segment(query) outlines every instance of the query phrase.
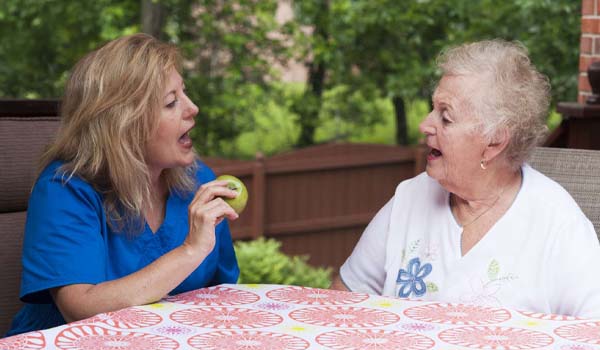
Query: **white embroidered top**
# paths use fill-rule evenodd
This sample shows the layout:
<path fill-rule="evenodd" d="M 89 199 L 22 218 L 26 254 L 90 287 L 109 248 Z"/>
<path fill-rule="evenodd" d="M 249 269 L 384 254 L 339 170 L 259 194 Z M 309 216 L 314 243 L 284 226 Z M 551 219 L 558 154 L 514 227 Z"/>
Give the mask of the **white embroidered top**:
<path fill-rule="evenodd" d="M 449 193 L 425 173 L 399 184 L 393 197 L 376 215 L 366 229 L 351 255 L 340 269 L 340 276 L 349 290 L 383 295 L 509 307 L 516 310 L 600 318 L 600 245 L 592 224 L 585 216 L 571 196 L 558 184 L 526 164 L 522 169 L 523 177 L 522 185 L 512 205 L 491 229 L 466 255 L 462 256 L 460 245 L 461 228 L 456 221 L 449 206 Z"/>

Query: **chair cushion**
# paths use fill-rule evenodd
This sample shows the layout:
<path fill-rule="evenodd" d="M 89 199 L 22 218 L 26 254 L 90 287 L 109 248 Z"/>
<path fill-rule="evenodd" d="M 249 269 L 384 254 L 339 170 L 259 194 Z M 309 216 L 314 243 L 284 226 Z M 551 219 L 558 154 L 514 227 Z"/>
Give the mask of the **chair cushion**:
<path fill-rule="evenodd" d="M 56 133 L 59 123 L 59 117 L 1 117 L 0 122 L 0 175 L 0 213 L 26 210 L 28 197 L 35 177 L 39 157 L 44 149 L 51 141 Z"/>
<path fill-rule="evenodd" d="M 537 147 L 529 161 L 531 166 L 562 185 L 572 196 L 586 215 L 594 225 L 596 232 L 600 238 L 600 151 L 596 150 L 568 149 L 541 147 Z"/>
<path fill-rule="evenodd" d="M 0 213 L 0 231 L 2 234 L 2 241 L 0 245 L 0 338 L 7 332 L 13 317 L 22 304 L 19 300 L 19 295 L 21 276 L 21 253 L 26 212 L 7 213 Z"/>

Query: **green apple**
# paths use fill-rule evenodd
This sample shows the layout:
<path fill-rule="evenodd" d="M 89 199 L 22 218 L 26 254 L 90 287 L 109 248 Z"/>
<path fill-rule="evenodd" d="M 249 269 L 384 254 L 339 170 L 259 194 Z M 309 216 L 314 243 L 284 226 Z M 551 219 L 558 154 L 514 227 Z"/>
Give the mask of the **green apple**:
<path fill-rule="evenodd" d="M 245 208 L 247 203 L 248 197 L 248 192 L 244 184 L 241 180 L 234 176 L 230 175 L 221 175 L 215 180 L 223 180 L 228 182 L 227 186 L 229 189 L 237 192 L 237 196 L 235 198 L 231 198 L 223 197 L 226 203 L 228 203 L 234 210 L 239 215 Z"/>

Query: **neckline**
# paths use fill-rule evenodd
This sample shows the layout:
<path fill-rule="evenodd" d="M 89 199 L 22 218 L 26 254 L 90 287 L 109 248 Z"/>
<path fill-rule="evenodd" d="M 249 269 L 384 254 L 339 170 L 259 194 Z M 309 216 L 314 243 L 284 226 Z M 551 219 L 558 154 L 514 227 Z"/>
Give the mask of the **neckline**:
<path fill-rule="evenodd" d="M 144 217 L 145 231 L 151 236 L 156 236 L 160 233 L 162 232 L 164 227 L 169 225 L 169 220 L 170 214 L 172 211 L 170 207 L 171 207 L 171 203 L 173 195 L 172 191 L 168 191 L 167 198 L 165 204 L 165 213 L 162 221 L 160 225 L 156 231 L 153 231 L 151 227 L 149 225 L 146 219 Z"/>
<path fill-rule="evenodd" d="M 462 255 L 461 238 L 462 232 L 464 228 L 459 223 L 452 210 L 450 203 L 450 192 L 446 190 L 446 201 L 445 199 L 446 210 L 454 227 L 453 228 L 456 233 L 456 239 L 451 240 L 456 244 L 452 244 L 456 249 L 459 260 L 462 260 L 475 253 L 472 252 L 480 249 L 479 247 L 486 241 L 490 239 L 489 236 L 495 232 L 498 225 L 507 217 L 509 217 L 518 205 L 522 196 L 522 191 L 528 178 L 526 175 L 526 164 L 520 167 L 521 175 L 521 183 L 517 192 L 517 193 L 506 211 L 490 228 L 482 237 L 466 254 Z"/>

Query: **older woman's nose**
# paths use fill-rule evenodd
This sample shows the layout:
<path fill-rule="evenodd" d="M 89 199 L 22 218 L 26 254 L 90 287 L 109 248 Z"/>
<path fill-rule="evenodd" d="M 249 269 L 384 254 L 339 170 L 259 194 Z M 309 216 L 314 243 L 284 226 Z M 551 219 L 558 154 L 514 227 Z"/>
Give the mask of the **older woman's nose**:
<path fill-rule="evenodd" d="M 435 134 L 435 128 L 432 122 L 432 111 L 419 125 L 419 131 L 423 134 L 427 135 L 431 135 Z"/>

